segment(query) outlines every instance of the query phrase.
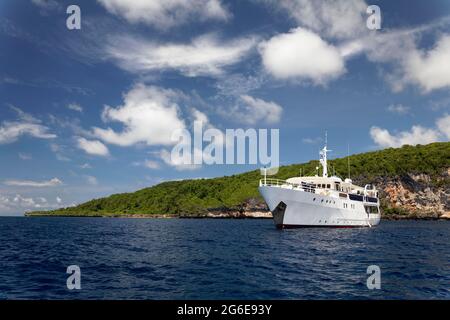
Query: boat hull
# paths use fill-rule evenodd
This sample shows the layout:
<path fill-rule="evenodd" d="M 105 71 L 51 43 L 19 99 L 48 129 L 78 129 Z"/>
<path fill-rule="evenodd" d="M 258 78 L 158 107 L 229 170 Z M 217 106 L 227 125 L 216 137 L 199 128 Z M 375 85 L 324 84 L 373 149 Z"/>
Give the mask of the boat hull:
<path fill-rule="evenodd" d="M 365 205 L 374 205 L 363 202 L 346 199 L 336 198 L 325 195 L 274 186 L 260 186 L 259 190 L 273 215 L 275 225 L 279 228 L 294 228 L 317 227 L 340 228 L 371 227 L 379 224 L 380 220 L 380 213 L 370 214 L 366 213 Z"/>

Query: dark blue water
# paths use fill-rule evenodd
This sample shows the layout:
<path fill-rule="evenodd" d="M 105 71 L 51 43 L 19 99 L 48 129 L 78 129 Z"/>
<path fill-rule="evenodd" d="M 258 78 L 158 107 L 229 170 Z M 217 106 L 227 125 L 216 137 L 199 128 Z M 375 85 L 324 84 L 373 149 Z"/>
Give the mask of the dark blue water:
<path fill-rule="evenodd" d="M 332 299 L 433 299 L 450 299 L 450 222 L 435 221 L 384 222 L 374 229 L 303 229 L 283 231 L 276 230 L 271 220 L 186 220 L 79 218 L 0 218 L 0 299 Z M 81 269 L 81 290 L 68 290 L 66 286 L 66 267 L 77 264 Z M 378 265 L 381 269 L 381 290 L 368 290 L 366 284 L 368 265 Z"/>

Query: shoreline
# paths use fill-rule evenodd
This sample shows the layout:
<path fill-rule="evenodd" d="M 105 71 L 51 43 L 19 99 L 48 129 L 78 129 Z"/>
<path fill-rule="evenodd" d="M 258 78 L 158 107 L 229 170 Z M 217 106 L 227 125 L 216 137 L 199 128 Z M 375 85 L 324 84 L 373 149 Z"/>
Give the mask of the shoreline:
<path fill-rule="evenodd" d="M 262 220 L 273 219 L 270 213 L 259 212 L 256 214 L 249 213 L 233 214 L 218 214 L 196 215 L 159 214 L 130 214 L 116 215 L 118 214 L 110 215 L 106 214 L 98 215 L 66 215 L 44 214 L 26 214 L 23 216 L 29 218 L 38 217 L 50 217 L 55 218 L 62 217 L 85 218 L 114 218 L 145 219 L 227 219 L 249 220 L 262 219 Z M 381 220 L 388 221 L 416 220 L 417 221 L 450 221 L 450 218 L 447 214 L 439 217 L 433 216 L 419 216 L 409 215 L 407 216 L 395 215 L 393 216 L 387 216 L 381 217 Z"/>

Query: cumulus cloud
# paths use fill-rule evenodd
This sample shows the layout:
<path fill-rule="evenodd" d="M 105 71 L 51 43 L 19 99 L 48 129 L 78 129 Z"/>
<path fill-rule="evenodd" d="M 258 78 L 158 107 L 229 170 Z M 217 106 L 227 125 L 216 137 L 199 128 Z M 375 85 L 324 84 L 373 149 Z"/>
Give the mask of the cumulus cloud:
<path fill-rule="evenodd" d="M 223 114 L 230 118 L 234 119 L 235 121 L 247 124 L 251 124 L 264 123 L 271 124 L 278 123 L 281 117 L 283 109 L 280 105 L 276 103 L 271 101 L 267 101 L 247 95 L 241 95 L 236 103 L 233 107 L 223 111 Z"/>
<path fill-rule="evenodd" d="M 81 137 L 77 139 L 77 146 L 84 151 L 89 154 L 99 156 L 107 156 L 109 155 L 109 151 L 107 147 L 100 141 L 96 140 L 88 140 L 82 137 Z"/>
<path fill-rule="evenodd" d="M 367 5 L 364 0 L 328 0 L 324 1 L 310 0 L 261 0 L 284 10 L 301 26 L 305 27 L 321 34 L 327 37 L 341 38 L 351 38 L 362 33 L 367 32 L 366 23 L 366 13 Z"/>
<path fill-rule="evenodd" d="M 61 180 L 57 178 L 53 178 L 53 179 L 45 181 L 41 181 L 23 180 L 8 180 L 4 181 L 4 184 L 9 186 L 28 187 L 35 187 L 39 188 L 44 187 L 52 187 L 60 185 L 62 185 L 62 181 Z"/>
<path fill-rule="evenodd" d="M 447 114 L 437 121 L 437 126 L 440 131 L 446 136 L 447 140 L 450 140 L 450 115 Z"/>
<path fill-rule="evenodd" d="M 119 64 L 120 67 L 130 72 L 139 73 L 162 70 L 175 70 L 187 76 L 209 75 L 214 76 L 222 74 L 224 67 L 237 63 L 253 48 L 256 42 L 254 38 L 245 38 L 229 41 L 222 41 L 216 35 L 209 34 L 195 39 L 190 43 L 160 43 L 129 37 L 120 36 L 112 39 L 106 49 L 107 55 Z"/>
<path fill-rule="evenodd" d="M 411 130 L 398 132 L 393 134 L 386 129 L 383 129 L 375 126 L 370 129 L 370 135 L 374 142 L 380 147 L 400 147 L 403 145 L 410 145 L 425 144 L 450 139 L 450 115 L 446 115 L 436 121 L 436 128 L 428 128 L 418 125 L 413 126 Z"/>
<path fill-rule="evenodd" d="M 32 197 L 19 194 L 13 195 L 0 195 L 0 209 L 2 214 L 22 214 L 27 211 L 34 210 L 41 210 L 54 209 L 62 206 L 62 199 L 56 196 L 56 203 L 49 201 L 44 197 Z"/>
<path fill-rule="evenodd" d="M 420 26 L 415 28 L 403 30 L 392 30 L 386 33 L 378 33 L 339 44 L 339 51 L 344 58 L 348 59 L 358 54 L 364 53 L 371 62 L 379 63 L 388 68 L 382 73 L 394 92 L 402 91 L 407 85 L 414 85 L 419 87 L 422 91 L 425 94 L 435 90 L 449 88 L 450 86 L 450 48 L 450 34 L 445 34 L 440 36 L 432 48 L 428 49 L 420 49 L 417 39 L 420 39 L 420 34 L 450 23 L 450 17 L 432 24 Z"/>
<path fill-rule="evenodd" d="M 103 112 L 102 116 L 105 121 L 109 121 L 121 123 L 124 128 L 120 131 L 116 131 L 111 128 L 106 129 L 95 127 L 92 132 L 97 138 L 107 143 L 123 146 L 129 146 L 140 143 L 148 145 L 172 145 L 173 141 L 171 140 L 172 132 L 177 129 L 185 129 L 185 124 L 180 115 L 179 107 L 177 102 L 181 97 L 181 93 L 172 90 L 168 90 L 158 87 L 141 84 L 137 84 L 128 92 L 124 96 L 124 104 L 115 108 L 114 107 L 106 106 Z"/>
<path fill-rule="evenodd" d="M 231 15 L 228 11 L 222 4 L 220 0 L 153 0 L 149 1 L 141 0 L 97 0 L 111 13 L 122 17 L 131 23 L 144 23 L 160 29 L 165 29 L 184 24 L 190 21 L 201 21 L 212 20 L 227 21 Z"/>
<path fill-rule="evenodd" d="M 450 88 L 450 35 L 446 35 L 441 37 L 433 48 L 427 51 L 419 50 L 411 51 L 404 63 L 405 81 L 419 85 L 425 93 L 437 89 Z"/>
<path fill-rule="evenodd" d="M 341 75 L 345 72 L 345 63 L 338 49 L 332 45 L 327 43 L 318 35 L 311 31 L 301 28 L 296 28 L 285 34 L 280 34 L 261 44 L 260 49 L 263 64 L 266 70 L 276 78 L 281 79 L 305 79 L 310 80 L 316 84 L 324 84 L 330 80 L 334 79 Z"/>
<path fill-rule="evenodd" d="M 175 168 L 178 171 L 185 171 L 196 170 L 201 168 L 201 165 L 191 164 L 186 164 L 181 157 L 172 157 L 172 155 L 170 151 L 165 149 L 162 149 L 159 154 L 160 158 L 164 161 L 164 163 Z"/>

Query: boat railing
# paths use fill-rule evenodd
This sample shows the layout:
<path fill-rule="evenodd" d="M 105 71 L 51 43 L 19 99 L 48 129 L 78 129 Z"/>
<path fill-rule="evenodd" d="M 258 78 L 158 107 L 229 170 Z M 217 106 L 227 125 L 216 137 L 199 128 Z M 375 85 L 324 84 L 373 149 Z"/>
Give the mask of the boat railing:
<path fill-rule="evenodd" d="M 310 192 L 314 193 L 315 191 L 315 187 L 314 187 L 310 184 L 304 182 L 300 183 L 295 183 L 289 182 L 285 180 L 270 178 L 260 179 L 260 186 L 265 186 L 278 187 L 282 188 L 291 189 L 302 190 L 306 192 Z"/>
<path fill-rule="evenodd" d="M 309 183 L 305 182 L 299 183 L 295 183 L 289 182 L 285 180 L 270 178 L 264 178 L 266 179 L 261 179 L 259 185 L 262 186 L 278 187 L 287 189 L 300 190 L 307 192 L 315 193 L 315 189 L 320 189 Z M 361 195 L 351 193 L 339 192 L 339 197 L 344 199 L 348 199 L 354 201 L 358 201 L 366 203 L 373 203 L 378 204 L 380 200 L 376 197 L 372 197 Z"/>

